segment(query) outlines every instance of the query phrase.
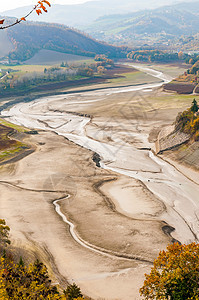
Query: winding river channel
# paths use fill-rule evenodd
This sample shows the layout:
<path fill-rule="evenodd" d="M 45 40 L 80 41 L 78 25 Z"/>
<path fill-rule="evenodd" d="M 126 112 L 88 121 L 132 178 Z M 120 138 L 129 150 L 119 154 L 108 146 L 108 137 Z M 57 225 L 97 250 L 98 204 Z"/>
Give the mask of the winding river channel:
<path fill-rule="evenodd" d="M 161 72 L 148 68 L 135 65 L 138 69 L 162 81 L 153 83 L 127 87 L 102 89 L 90 92 L 85 92 L 42 98 L 29 103 L 20 103 L 0 113 L 13 123 L 24 126 L 28 128 L 48 131 L 52 131 L 63 136 L 76 144 L 99 154 L 101 159 L 100 166 L 105 169 L 139 180 L 167 207 L 160 218 L 175 229 L 172 233 L 172 237 L 183 243 L 199 240 L 199 186 L 181 173 L 173 166 L 154 154 L 150 149 L 151 145 L 148 141 L 148 133 L 143 131 L 147 124 L 141 120 L 131 124 L 136 128 L 133 132 L 129 132 L 126 123 L 120 124 L 111 118 L 109 124 L 105 124 L 101 121 L 100 128 L 93 125 L 95 121 L 88 115 L 75 113 L 75 107 L 84 108 L 97 102 L 104 101 L 108 97 L 117 93 L 127 93 L 139 91 L 150 93 L 155 88 L 160 87 L 164 82 L 168 82 L 172 79 Z M 115 195 L 114 200 L 116 205 L 122 213 L 130 215 L 134 213 L 132 208 L 124 200 Z M 113 134 L 111 141 L 104 139 L 104 135 L 106 135 L 106 127 L 111 125 L 112 126 L 120 126 L 120 134 Z M 74 232 L 73 223 L 69 224 L 60 208 L 57 200 L 54 204 L 57 212 L 62 218 L 64 222 L 68 223 L 73 229 L 72 237 L 76 239 Z M 129 136 L 139 140 L 139 146 L 128 143 Z M 78 243 L 85 245 L 79 238 Z M 91 247 L 87 244 L 87 248 Z"/>

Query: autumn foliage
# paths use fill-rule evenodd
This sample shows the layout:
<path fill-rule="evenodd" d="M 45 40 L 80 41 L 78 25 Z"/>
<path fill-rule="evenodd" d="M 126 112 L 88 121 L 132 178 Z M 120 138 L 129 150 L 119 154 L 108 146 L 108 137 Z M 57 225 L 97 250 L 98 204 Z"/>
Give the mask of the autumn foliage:
<path fill-rule="evenodd" d="M 199 244 L 193 243 L 186 245 L 181 245 L 177 243 L 168 246 L 166 251 L 160 251 L 158 258 L 154 261 L 154 265 L 149 275 L 145 274 L 146 279 L 143 286 L 140 290 L 140 294 L 146 299 L 163 299 L 180 300 L 184 299 L 188 300 L 195 299 L 195 300 L 199 299 L 199 284 L 198 286 L 199 278 Z"/>
<path fill-rule="evenodd" d="M 49 1 L 45 0 L 40 0 L 42 1 L 38 1 L 36 5 L 33 8 L 27 15 L 22 17 L 18 19 L 13 23 L 6 25 L 4 25 L 5 19 L 0 20 L 0 24 L 3 26 L 0 26 L 0 29 L 5 29 L 11 27 L 20 23 L 23 21 L 27 21 L 26 20 L 29 16 L 30 15 L 31 15 L 35 10 L 38 15 L 42 14 L 42 12 L 46 12 L 47 14 L 47 10 L 46 6 L 52 7 L 51 6 L 51 5 Z"/>
<path fill-rule="evenodd" d="M 176 125 L 175 123 L 176 130 L 180 130 L 180 131 L 191 135 L 191 136 L 194 140 L 198 140 L 199 138 L 199 122 L 198 105 L 196 100 L 194 99 L 191 107 L 178 115 L 176 119 Z"/>
<path fill-rule="evenodd" d="M 6 224 L 5 220 L 0 219 L 0 287 L 0 299 L 3 300 L 60 300 L 90 300 L 87 298 L 83 297 L 80 288 L 76 284 L 72 284 L 67 286 L 66 290 L 61 291 L 60 287 L 52 284 L 48 274 L 47 267 L 43 263 L 38 260 L 30 264 L 25 263 L 21 256 L 18 262 L 13 258 L 11 250 L 6 246 L 11 243 L 8 238 L 10 229 Z"/>

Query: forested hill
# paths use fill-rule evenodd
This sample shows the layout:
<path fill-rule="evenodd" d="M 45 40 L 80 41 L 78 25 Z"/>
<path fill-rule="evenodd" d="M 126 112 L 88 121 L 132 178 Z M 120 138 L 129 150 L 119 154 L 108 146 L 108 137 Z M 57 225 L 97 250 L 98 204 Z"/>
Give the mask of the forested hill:
<path fill-rule="evenodd" d="M 168 45 L 168 41 L 179 38 L 183 39 L 187 37 L 191 37 L 199 32 L 199 1 L 191 3 L 183 3 L 176 5 L 166 6 L 156 9 L 150 9 L 146 6 L 147 9 L 142 11 L 126 14 L 110 15 L 99 18 L 89 26 L 84 28 L 84 30 L 96 38 L 105 40 L 112 43 L 117 42 L 126 44 L 133 41 L 134 45 L 135 45 L 136 40 L 151 44 L 157 41 L 160 47 L 163 42 Z"/>
<path fill-rule="evenodd" d="M 25 23 L 9 28 L 5 33 L 13 45 L 13 50 L 8 53 L 9 59 L 11 60 L 24 61 L 34 56 L 39 50 L 43 49 L 52 50 L 64 53 L 80 55 L 93 57 L 97 54 L 105 54 L 110 57 L 120 57 L 122 56 L 120 48 L 109 45 L 102 42 L 99 42 L 79 32 L 67 27 L 63 25 L 54 24 L 50 23 L 28 22 L 23 22 Z M 5 42 L 5 48 L 8 46 Z"/>

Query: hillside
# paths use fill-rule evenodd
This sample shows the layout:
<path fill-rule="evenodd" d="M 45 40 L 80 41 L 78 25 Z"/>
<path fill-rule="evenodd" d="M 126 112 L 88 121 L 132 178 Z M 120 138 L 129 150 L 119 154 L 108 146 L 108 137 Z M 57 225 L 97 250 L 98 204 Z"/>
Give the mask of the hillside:
<path fill-rule="evenodd" d="M 117 43 L 127 43 L 131 42 L 135 45 L 136 42 L 142 44 L 162 45 L 166 46 L 173 45 L 179 46 L 181 44 L 186 43 L 186 38 L 196 34 L 199 32 L 199 20 L 198 16 L 199 12 L 199 2 L 190 3 L 184 3 L 171 6 L 167 6 L 152 10 L 153 9 L 126 14 L 112 15 L 99 18 L 89 26 L 83 29 L 96 38 L 105 40 L 105 41 Z M 174 41 L 178 40 L 178 45 Z M 181 41 L 179 38 L 180 35 Z"/>
<path fill-rule="evenodd" d="M 14 49 L 14 46 L 8 37 L 7 33 L 6 32 L 6 31 L 1 30 L 0 33 L 0 42 L 1 40 L 0 47 L 0 57 L 3 57 L 8 54 L 8 52 Z"/>
<path fill-rule="evenodd" d="M 48 14 L 44 14 L 38 18 L 36 14 L 31 15 L 29 19 L 30 20 L 36 21 L 40 20 L 46 22 L 54 22 L 80 28 L 91 23 L 96 19 L 102 16 L 107 15 L 116 14 L 120 14 L 138 11 L 149 7 L 152 8 L 157 8 L 164 5 L 170 5 L 176 3 L 182 2 L 182 0 L 160 0 L 162 1 L 148 0 L 137 1 L 135 0 L 125 0 L 121 1 L 117 0 L 99 0 L 97 1 L 92 1 L 81 4 L 69 5 L 53 5 L 53 9 L 49 10 Z M 19 17 L 24 14 L 24 15 L 30 10 L 31 6 L 28 6 L 20 8 L 3 12 L 4 15 L 15 17 Z M 187 2 L 192 2 L 192 0 L 187 0 Z"/>
<path fill-rule="evenodd" d="M 42 49 L 38 52 L 31 58 L 25 61 L 24 63 L 28 65 L 48 65 L 53 66 L 51 65 L 61 64 L 62 62 L 75 63 L 83 61 L 84 62 L 82 63 L 87 62 L 94 60 L 90 57 L 82 56 L 71 54 L 63 53 L 55 51 Z"/>
<path fill-rule="evenodd" d="M 92 57 L 98 54 L 105 54 L 109 56 L 114 57 L 120 56 L 121 52 L 119 48 L 102 43 L 95 40 L 79 32 L 69 28 L 63 25 L 48 23 L 28 22 L 9 28 L 6 32 L 5 38 L 10 41 L 15 48 L 10 52 L 12 46 L 8 47 L 8 42 L 2 45 L 1 46 L 3 55 L 7 54 L 10 60 L 15 61 L 24 61 L 34 56 L 38 51 L 43 49 L 47 50 L 51 50 L 63 53 L 79 55 Z"/>
<path fill-rule="evenodd" d="M 190 167 L 194 170 L 198 172 L 199 168 L 199 163 L 198 159 L 199 151 L 199 122 L 198 105 L 196 100 L 194 99 L 190 108 L 188 108 L 184 111 L 178 114 L 174 125 L 163 128 L 159 134 L 158 140 L 156 145 L 157 147 L 157 151 L 160 154 L 164 154 L 164 158 L 173 163 L 173 162 L 178 163 L 178 167 L 183 171 L 183 166 Z M 196 175 L 195 173 L 190 173 L 191 176 Z M 192 177 L 193 181 L 198 177 Z"/>

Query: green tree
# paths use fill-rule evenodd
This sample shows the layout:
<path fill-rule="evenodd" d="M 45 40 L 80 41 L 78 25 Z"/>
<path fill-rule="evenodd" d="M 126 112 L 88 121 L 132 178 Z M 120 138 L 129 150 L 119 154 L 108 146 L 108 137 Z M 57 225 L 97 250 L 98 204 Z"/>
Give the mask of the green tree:
<path fill-rule="evenodd" d="M 0 219 L 0 246 L 3 246 L 3 248 L 8 244 L 10 244 L 9 235 L 10 229 L 6 224 L 5 220 L 4 219 Z"/>
<path fill-rule="evenodd" d="M 192 103 L 191 110 L 194 114 L 195 113 L 198 111 L 198 105 L 196 100 L 194 99 Z"/>
<path fill-rule="evenodd" d="M 19 266 L 24 267 L 24 262 L 22 257 L 21 255 L 19 261 L 18 266 L 21 267 Z"/>
<path fill-rule="evenodd" d="M 146 299 L 159 299 L 182 300 L 189 300 L 193 299 L 198 300 L 199 298 L 199 288 L 198 284 L 199 280 L 199 244 L 193 243 L 186 245 L 180 245 L 177 243 L 172 244 L 174 245 L 169 245 L 166 251 L 160 251 L 158 258 L 154 261 L 154 265 L 149 275 L 145 274 L 146 279 L 145 279 L 143 287 L 140 290 L 140 294 Z"/>
<path fill-rule="evenodd" d="M 83 297 L 83 296 L 80 289 L 76 284 L 72 284 L 71 286 L 70 284 L 64 292 L 64 294 L 67 300 L 71 300 L 75 299 L 79 297 Z"/>

